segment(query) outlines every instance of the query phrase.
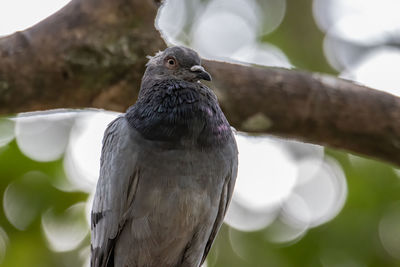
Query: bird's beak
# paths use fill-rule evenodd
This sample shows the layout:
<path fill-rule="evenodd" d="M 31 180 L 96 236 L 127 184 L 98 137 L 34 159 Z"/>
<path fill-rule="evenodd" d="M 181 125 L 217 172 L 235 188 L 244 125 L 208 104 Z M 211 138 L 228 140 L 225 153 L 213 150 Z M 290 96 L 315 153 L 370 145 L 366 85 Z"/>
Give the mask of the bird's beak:
<path fill-rule="evenodd" d="M 206 71 L 205 70 L 202 66 L 198 65 L 195 65 L 190 68 L 191 73 L 192 72 L 195 73 L 197 78 L 204 80 L 211 81 L 211 75 Z"/>

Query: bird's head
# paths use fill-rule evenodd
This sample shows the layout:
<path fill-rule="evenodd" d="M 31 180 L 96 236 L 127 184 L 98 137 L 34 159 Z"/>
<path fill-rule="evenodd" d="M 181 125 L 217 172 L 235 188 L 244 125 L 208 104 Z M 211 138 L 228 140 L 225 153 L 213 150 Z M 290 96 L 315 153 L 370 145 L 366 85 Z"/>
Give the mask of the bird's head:
<path fill-rule="evenodd" d="M 145 75 L 145 78 L 148 77 L 152 79 L 174 79 L 183 80 L 191 82 L 196 82 L 200 80 L 204 80 L 211 81 L 211 76 L 201 65 L 201 61 L 199 55 L 194 50 L 180 46 L 174 46 L 159 52 L 154 56 L 149 58 Z"/>

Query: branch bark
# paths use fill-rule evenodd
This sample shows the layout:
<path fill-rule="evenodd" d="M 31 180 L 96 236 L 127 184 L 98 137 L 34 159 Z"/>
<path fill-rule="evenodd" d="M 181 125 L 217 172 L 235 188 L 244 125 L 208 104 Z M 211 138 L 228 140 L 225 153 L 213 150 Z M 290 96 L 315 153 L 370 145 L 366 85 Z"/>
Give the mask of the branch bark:
<path fill-rule="evenodd" d="M 267 133 L 282 137 L 292 138 L 308 142 L 346 150 L 366 155 L 400 165 L 400 98 L 390 94 L 327 75 L 276 68 L 249 67 L 219 62 L 208 61 L 204 64 L 214 77 L 214 85 L 224 112 L 228 115 L 230 123 L 236 128 L 243 131 L 258 133 Z"/>
<path fill-rule="evenodd" d="M 150 55 L 159 50 L 165 48 L 165 44 L 154 26 L 154 19 L 157 14 L 158 5 L 151 0 L 72 0 L 68 5 L 50 17 L 29 29 L 0 39 L 0 113 L 5 114 L 28 111 L 65 107 L 95 107 L 121 111 L 127 106 L 127 102 L 133 103 L 137 96 L 137 92 L 147 59 L 145 55 Z"/>
<path fill-rule="evenodd" d="M 4 114 L 56 108 L 77 108 L 92 107 L 123 111 L 135 101 L 146 61 L 145 57 L 165 48 L 165 44 L 154 26 L 155 19 L 160 1 L 122 0 L 74 0 L 64 8 L 52 16 L 31 28 L 0 39 L 0 113 Z M 346 150 L 374 157 L 400 165 L 400 109 L 400 99 L 392 95 L 330 76 L 283 69 L 241 65 L 204 60 L 204 65 L 215 78 L 210 86 L 214 88 L 219 98 L 221 106 L 232 125 L 239 130 L 256 133 L 267 133 Z"/>

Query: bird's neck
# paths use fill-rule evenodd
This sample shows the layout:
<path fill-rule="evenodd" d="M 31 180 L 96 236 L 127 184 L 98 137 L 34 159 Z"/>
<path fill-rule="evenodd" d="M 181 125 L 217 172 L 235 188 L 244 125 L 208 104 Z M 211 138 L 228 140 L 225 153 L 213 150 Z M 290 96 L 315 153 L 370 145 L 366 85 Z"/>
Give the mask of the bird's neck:
<path fill-rule="evenodd" d="M 142 134 L 144 138 L 151 140 L 163 141 L 192 146 L 201 146 L 203 147 L 214 146 L 225 143 L 232 134 L 230 127 L 225 117 L 219 107 L 215 96 L 211 90 L 205 86 L 199 83 L 192 83 L 179 80 L 160 80 L 147 84 L 143 84 L 141 90 L 138 100 L 135 105 L 128 109 L 126 117 L 130 125 Z"/>

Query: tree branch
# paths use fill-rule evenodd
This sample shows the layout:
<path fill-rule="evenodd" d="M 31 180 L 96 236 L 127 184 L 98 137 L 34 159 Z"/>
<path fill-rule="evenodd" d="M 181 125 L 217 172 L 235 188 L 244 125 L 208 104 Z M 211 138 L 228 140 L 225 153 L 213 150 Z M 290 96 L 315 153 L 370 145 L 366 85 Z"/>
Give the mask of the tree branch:
<path fill-rule="evenodd" d="M 154 19 L 157 13 L 157 4 L 150 0 L 72 0 L 68 5 L 45 20 L 27 30 L 0 39 L 0 113 L 5 114 L 62 107 L 96 107 L 122 111 L 127 106 L 127 102 L 133 103 L 137 96 L 137 91 L 147 61 L 146 56 L 165 48 L 165 44 L 154 26 Z"/>
<path fill-rule="evenodd" d="M 63 9 L 30 29 L 0 39 L 0 114 L 6 114 L 55 108 L 77 108 L 92 107 L 123 111 L 135 101 L 146 61 L 145 56 L 164 48 L 165 44 L 154 26 L 159 1 L 123 0 L 73 0 Z M 329 76 L 276 68 L 254 67 L 205 60 L 204 65 L 214 77 L 212 84 L 219 98 L 221 105 L 231 124 L 239 130 L 257 133 L 267 133 L 283 137 L 287 137 L 364 154 L 400 165 L 400 99 L 392 95 Z"/>
<path fill-rule="evenodd" d="M 212 74 L 214 79 L 213 83 L 223 109 L 228 116 L 230 123 L 239 130 L 257 133 L 268 133 L 282 137 L 292 138 L 312 143 L 324 145 L 367 155 L 400 165 L 400 101 L 399 97 L 327 75 L 310 73 L 299 71 L 275 68 L 249 67 L 226 63 L 206 61 L 204 65 Z"/>

